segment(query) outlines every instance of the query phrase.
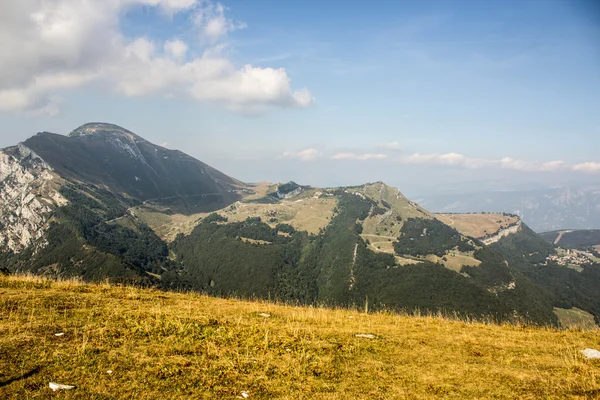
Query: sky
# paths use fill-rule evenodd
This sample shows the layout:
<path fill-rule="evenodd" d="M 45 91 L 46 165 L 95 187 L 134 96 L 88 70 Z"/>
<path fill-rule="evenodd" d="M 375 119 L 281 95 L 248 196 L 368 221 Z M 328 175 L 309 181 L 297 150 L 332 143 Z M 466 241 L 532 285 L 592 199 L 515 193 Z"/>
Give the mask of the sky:
<path fill-rule="evenodd" d="M 333 1 L 67 0 L 22 0 L 0 2 L 0 147 L 11 146 L 41 131 L 67 134 L 82 123 L 99 121 L 118 124 L 159 145 L 181 150 L 245 182 L 292 180 L 316 186 L 352 185 L 381 180 L 413 196 L 441 191 L 539 188 L 566 185 L 594 185 L 600 182 L 600 6 L 595 1 L 471 1 Z"/>

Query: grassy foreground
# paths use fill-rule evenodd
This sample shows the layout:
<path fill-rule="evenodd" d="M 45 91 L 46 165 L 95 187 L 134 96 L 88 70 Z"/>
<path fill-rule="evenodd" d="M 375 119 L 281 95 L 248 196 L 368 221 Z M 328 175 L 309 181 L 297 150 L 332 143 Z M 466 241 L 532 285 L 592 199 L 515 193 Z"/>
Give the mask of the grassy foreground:
<path fill-rule="evenodd" d="M 366 315 L 355 311 L 281 306 L 268 303 L 218 299 L 194 294 L 165 293 L 153 290 L 52 281 L 29 277 L 0 277 L 0 398 L 164 399 L 181 398 L 242 398 L 242 392 L 250 399 L 320 399 L 549 398 L 600 398 L 600 362 L 584 359 L 579 350 L 600 347 L 599 331 L 560 331 L 518 326 L 501 326 L 454 321 L 436 317 L 415 317 L 381 314 Z M 75 390 L 54 393 L 47 387 L 50 381 L 77 386 Z M 356 337 L 355 334 L 374 334 L 374 339 Z"/>

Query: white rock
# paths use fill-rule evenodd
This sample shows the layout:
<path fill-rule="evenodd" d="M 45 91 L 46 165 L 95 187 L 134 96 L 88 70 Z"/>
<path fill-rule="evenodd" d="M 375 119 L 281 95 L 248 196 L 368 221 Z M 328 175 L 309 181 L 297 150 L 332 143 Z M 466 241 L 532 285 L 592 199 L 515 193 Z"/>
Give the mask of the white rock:
<path fill-rule="evenodd" d="M 268 318 L 272 315 L 265 313 L 259 313 L 258 315 L 265 318 Z"/>
<path fill-rule="evenodd" d="M 0 251 L 8 249 L 18 253 L 35 241 L 43 237 L 48 215 L 55 207 L 66 204 L 67 200 L 57 191 L 58 185 L 51 183 L 55 179 L 55 175 L 51 168 L 36 154 L 22 144 L 15 147 L 0 150 L 0 224 L 3 228 L 0 232 Z M 45 241 L 40 241 L 39 246 L 43 247 Z"/>
<path fill-rule="evenodd" d="M 249 396 L 248 392 L 244 391 L 243 392 L 242 390 L 241 395 L 243 398 L 248 398 Z"/>
<path fill-rule="evenodd" d="M 56 333 L 55 336 L 59 337 L 64 335 L 64 333 L 62 332 L 58 333 Z"/>
<path fill-rule="evenodd" d="M 599 351 L 595 349 L 588 348 L 586 349 L 581 351 L 584 356 L 588 359 L 600 359 L 600 351 Z"/>
<path fill-rule="evenodd" d="M 357 334 L 354 336 L 360 338 L 375 339 L 376 337 L 376 336 L 372 334 Z"/>
<path fill-rule="evenodd" d="M 49 384 L 50 389 L 54 390 L 52 391 L 63 390 L 70 390 L 75 389 L 75 386 L 62 384 L 51 382 Z"/>
<path fill-rule="evenodd" d="M 108 370 L 106 371 L 108 374 L 112 374 L 114 372 L 112 370 Z"/>

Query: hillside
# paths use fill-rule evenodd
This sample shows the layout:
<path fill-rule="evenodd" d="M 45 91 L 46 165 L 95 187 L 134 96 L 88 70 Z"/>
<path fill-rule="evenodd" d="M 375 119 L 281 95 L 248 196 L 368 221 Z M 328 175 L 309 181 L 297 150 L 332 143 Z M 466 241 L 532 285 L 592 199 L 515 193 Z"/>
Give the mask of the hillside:
<path fill-rule="evenodd" d="M 441 397 L 451 399 L 480 398 L 514 399 L 567 398 L 580 399 L 597 397 L 600 392 L 600 363 L 584 359 L 580 350 L 600 347 L 597 332 L 563 331 L 506 325 L 501 326 L 455 321 L 438 317 L 414 317 L 382 313 L 366 315 L 356 310 L 334 310 L 283 306 L 259 301 L 251 302 L 133 288 L 50 281 L 40 278 L 0 277 L 0 397 L 10 399 L 50 397 L 49 381 L 73 385 L 76 389 L 56 394 L 60 398 L 112 398 L 121 399 L 192 398 L 241 398 L 243 392 L 251 399 L 353 399 L 394 398 L 429 399 Z"/>
<path fill-rule="evenodd" d="M 600 251 L 600 230 L 596 229 L 590 230 L 564 230 L 540 233 L 540 236 L 557 246 L 568 248 L 574 248 L 595 247 L 597 251 Z"/>
<path fill-rule="evenodd" d="M 111 124 L 89 123 L 78 128 L 66 136 L 41 132 L 20 145 L 0 151 L 0 268 L 10 273 L 30 273 L 51 277 L 145 285 L 171 290 L 192 290 L 215 296 L 268 299 L 294 304 L 353 308 L 368 303 L 371 310 L 442 312 L 468 318 L 488 318 L 499 322 L 519 320 L 538 325 L 563 326 L 569 313 L 600 321 L 600 300 L 596 288 L 600 287 L 600 263 L 580 263 L 576 271 L 552 258 L 559 256 L 554 248 L 512 215 L 436 216 L 403 195 L 400 190 L 379 182 L 349 187 L 318 188 L 296 182 L 244 184 L 183 153 L 157 146 L 128 130 Z"/>
<path fill-rule="evenodd" d="M 520 228 L 521 222 L 519 216 L 503 213 L 467 213 L 463 214 L 435 214 L 435 217 L 446 224 L 453 227 L 463 234 L 480 240 L 486 244 L 491 244 L 496 242 L 502 238 L 516 232 Z"/>
<path fill-rule="evenodd" d="M 160 203 L 179 198 L 186 200 L 185 205 L 195 206 L 200 201 L 225 205 L 232 199 L 236 199 L 235 193 L 246 187 L 244 184 L 177 150 L 170 150 L 153 144 L 125 129 L 115 125 L 103 123 L 88 123 L 74 130 L 67 136 L 45 132 L 39 133 L 25 141 L 23 145 L 35 152 L 42 159 L 60 176 L 70 181 L 92 184 L 141 202 L 150 200 Z"/>
<path fill-rule="evenodd" d="M 0 261 L 2 268 L 14 271 L 25 271 L 54 276 L 76 276 L 91 280 L 110 278 L 126 281 L 153 283 L 156 273 L 173 269 L 169 262 L 167 246 L 147 225 L 131 218 L 130 209 L 141 204 L 161 205 L 184 215 L 218 209 L 228 205 L 240 198 L 248 189 L 244 184 L 181 152 L 160 147 L 121 127 L 104 123 L 88 123 L 76 129 L 66 136 L 43 131 L 16 146 L 0 150 Z"/>

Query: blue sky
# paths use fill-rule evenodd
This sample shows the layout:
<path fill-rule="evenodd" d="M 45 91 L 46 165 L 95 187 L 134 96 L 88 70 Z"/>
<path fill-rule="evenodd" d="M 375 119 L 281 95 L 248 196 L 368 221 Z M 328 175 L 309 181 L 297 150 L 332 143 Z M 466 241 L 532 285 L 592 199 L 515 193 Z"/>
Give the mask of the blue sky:
<path fill-rule="evenodd" d="M 484 181 L 497 183 L 497 188 L 596 183 L 600 174 L 600 9 L 594 2 L 574 1 L 345 1 L 244 1 L 200 2 L 193 0 L 111 0 L 102 6 L 91 6 L 84 1 L 58 0 L 47 3 L 31 0 L 19 5 L 0 5 L 0 43 L 6 54 L 0 56 L 0 147 L 11 145 L 43 130 L 65 133 L 90 120 L 117 123 L 158 144 L 182 150 L 242 180 L 298 181 L 315 185 L 354 184 L 381 179 L 413 195 L 464 182 L 476 188 Z M 12 26 L 1 18 L 27 22 Z M 11 47 L 23 56 L 11 57 Z"/>

